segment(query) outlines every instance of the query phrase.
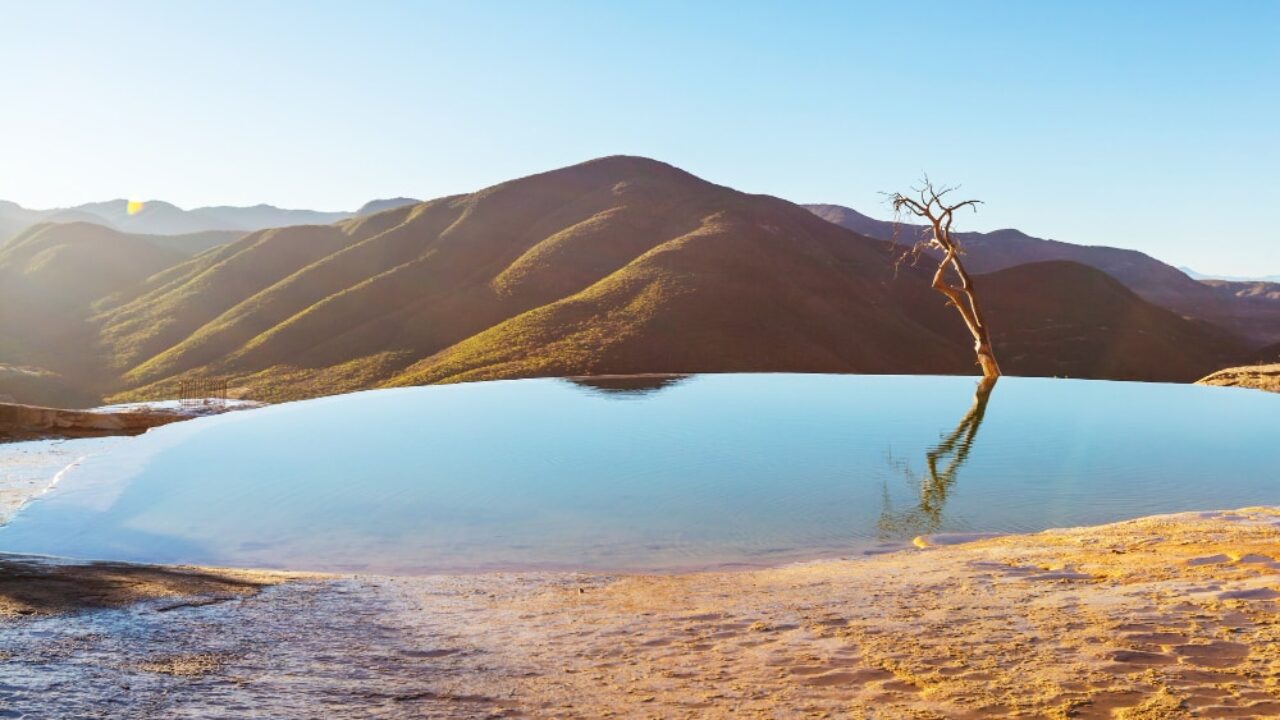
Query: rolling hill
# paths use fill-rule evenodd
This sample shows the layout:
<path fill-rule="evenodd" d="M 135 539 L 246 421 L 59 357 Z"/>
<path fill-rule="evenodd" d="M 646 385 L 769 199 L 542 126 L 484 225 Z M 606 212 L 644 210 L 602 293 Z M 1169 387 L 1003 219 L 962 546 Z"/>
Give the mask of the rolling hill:
<path fill-rule="evenodd" d="M 1090 266 L 1068 261 L 1048 261 L 1012 267 L 978 277 L 1003 369 L 1011 374 L 1179 382 L 1191 381 L 1248 355 L 1248 345 L 1232 334 L 1209 324 L 1188 320 L 1171 311 L 1144 300 L 1118 280 Z"/>
<path fill-rule="evenodd" d="M 96 222 L 103 225 L 102 219 L 90 213 L 75 209 L 35 210 L 24 208 L 12 202 L 0 200 L 0 245 L 29 227 L 44 222 Z"/>
<path fill-rule="evenodd" d="M 136 285 L 151 275 L 185 260 L 192 252 L 183 246 L 205 244 L 205 235 L 167 237 L 156 243 L 154 237 L 126 234 L 93 223 L 47 223 L 35 225 L 0 246 L 0 363 L 26 369 L 9 371 L 0 381 L 0 389 L 17 384 L 27 389 L 21 393 L 7 392 L 23 400 L 33 394 L 45 397 L 45 387 L 51 397 L 84 397 L 99 394 L 89 389 L 106 385 L 100 360 L 94 357 L 96 331 L 90 320 L 95 302 Z"/>
<path fill-rule="evenodd" d="M 1209 322 L 1231 330 L 1258 346 L 1280 341 L 1280 296 L 1252 295 L 1225 292 L 1214 283 L 1195 280 L 1180 270 L 1138 251 L 1101 246 L 1086 246 L 1032 237 L 1018 230 L 1004 229 L 986 233 L 954 233 L 966 250 L 965 264 L 973 273 L 988 273 L 1023 264 L 1056 260 L 1066 260 L 1094 267 L 1110 275 L 1147 300 L 1185 316 Z M 904 224 L 895 230 L 895 223 L 872 219 L 850 208 L 835 205 L 805 205 L 817 216 L 872 238 L 909 244 L 926 235 L 923 226 Z"/>
<path fill-rule="evenodd" d="M 50 256 L 48 262 L 4 258 L 16 249 L 57 238 L 52 228 L 0 250 L 0 271 L 40 280 L 15 287 L 6 302 L 67 307 L 66 312 L 40 311 L 46 332 L 13 316 L 0 325 L 0 362 L 46 369 L 81 388 L 120 399 L 165 396 L 179 377 L 225 377 L 260 399 L 281 400 L 382 386 L 545 375 L 775 371 L 898 373 L 973 373 L 971 345 L 953 311 L 930 287 L 926 268 L 896 267 L 894 245 L 832 224 L 795 203 L 711 184 L 672 166 L 646 158 L 614 156 L 507 182 L 473 193 L 404 205 L 330 224 L 263 229 L 192 256 L 135 235 L 101 234 L 89 257 Z M 1247 346 L 1228 332 L 1157 307 L 1098 269 L 1072 262 L 1046 262 L 1007 268 L 980 278 L 1007 373 L 1188 381 L 1240 361 Z M 107 272 L 85 287 L 66 287 L 102 254 Z"/>
<path fill-rule="evenodd" d="M 404 206 L 416 204 L 421 201 L 413 198 L 399 197 L 369 201 L 353 214 L 357 216 L 369 215 Z"/>
<path fill-rule="evenodd" d="M 375 382 L 403 383 L 549 373 L 774 369 L 961 372 L 966 364 L 948 315 L 916 272 L 911 282 L 894 282 L 886 245 L 840 230 L 789 203 L 712 185 L 668 165 L 640 158 L 609 158 L 324 228 L 289 228 L 255 234 L 177 269 L 183 276 L 103 315 L 104 335 L 116 356 L 128 356 L 126 382 L 143 386 L 184 373 L 235 374 L 289 393 L 349 389 Z M 506 355 L 479 364 L 468 353 L 501 354 L 508 332 L 532 338 L 534 332 L 571 335 L 535 357 Z M 160 318 L 166 319 L 164 340 L 148 342 Z M 445 358 L 467 367 L 449 372 Z"/>
<path fill-rule="evenodd" d="M 1210 279 L 1201 281 L 1205 285 L 1215 288 L 1221 293 L 1238 298 L 1267 300 L 1272 301 L 1280 301 L 1280 282 L 1264 281 L 1231 281 Z"/>

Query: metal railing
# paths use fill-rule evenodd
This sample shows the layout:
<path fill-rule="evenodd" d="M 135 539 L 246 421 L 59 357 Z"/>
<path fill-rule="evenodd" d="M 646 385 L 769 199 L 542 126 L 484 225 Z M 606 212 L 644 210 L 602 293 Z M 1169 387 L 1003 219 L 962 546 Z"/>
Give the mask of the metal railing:
<path fill-rule="evenodd" d="M 225 404 L 228 396 L 228 381 L 224 379 L 194 379 L 178 381 L 178 399 L 181 405 Z"/>

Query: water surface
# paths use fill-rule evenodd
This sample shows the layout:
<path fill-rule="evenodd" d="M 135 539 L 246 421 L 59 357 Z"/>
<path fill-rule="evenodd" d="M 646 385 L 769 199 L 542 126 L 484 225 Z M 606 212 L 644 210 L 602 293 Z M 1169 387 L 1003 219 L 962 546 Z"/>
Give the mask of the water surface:
<path fill-rule="evenodd" d="M 512 568 L 673 570 L 855 554 L 931 532 L 1018 532 L 1102 522 L 1162 512 L 1280 503 L 1280 396 L 1231 388 L 1005 377 L 987 393 L 973 378 L 748 374 L 670 378 L 512 381 L 374 391 L 287 404 L 168 425 L 123 442 L 67 471 L 56 488 L 24 508 L 0 533 L 0 551 L 134 561 L 401 573 Z"/>

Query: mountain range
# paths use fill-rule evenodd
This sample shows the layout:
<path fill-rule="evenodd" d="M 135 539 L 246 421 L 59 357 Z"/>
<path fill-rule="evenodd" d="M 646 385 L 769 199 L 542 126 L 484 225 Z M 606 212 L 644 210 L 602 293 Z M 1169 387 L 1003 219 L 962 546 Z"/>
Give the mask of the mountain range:
<path fill-rule="evenodd" d="M 0 241 L 10 238 L 28 227 L 44 222 L 91 222 L 126 232 L 159 235 L 189 234 L 210 231 L 238 231 L 242 233 L 274 227 L 307 224 L 324 224 L 417 202 L 409 197 L 370 201 L 354 212 L 329 212 L 283 209 L 263 204 L 249 207 L 215 206 L 185 210 L 166 202 L 155 200 L 133 204 L 123 199 L 83 204 L 75 207 L 45 210 L 28 209 L 7 201 L 0 201 Z"/>
<path fill-rule="evenodd" d="M 1252 283 L 1256 282 L 1273 283 L 1280 283 L 1280 275 L 1275 275 L 1251 277 L 1220 275 L 1211 275 L 1198 272 L 1191 268 L 1184 266 L 1179 266 L 1179 270 L 1193 279 L 1203 281 L 1226 281 Z"/>
<path fill-rule="evenodd" d="M 1102 246 L 1087 246 L 1036 238 L 1013 228 L 986 232 L 956 232 L 965 252 L 964 262 L 971 272 L 987 273 L 1033 262 L 1063 260 L 1080 263 L 1103 271 L 1152 303 L 1172 310 L 1184 316 L 1217 325 L 1238 334 L 1248 343 L 1259 345 L 1280 342 L 1280 286 L 1263 282 L 1197 281 L 1180 270 L 1138 251 Z M 808 209 L 823 218 L 866 236 L 909 246 L 926 234 L 923 226 L 875 220 L 849 208 L 836 205 L 806 205 Z"/>
<path fill-rule="evenodd" d="M 0 245 L 0 390 L 22 401 L 73 404 L 170 396 L 178 378 L 225 378 L 259 399 L 282 400 L 385 386 L 547 375 L 777 371 L 962 374 L 975 372 L 971 344 L 958 318 L 930 286 L 931 268 L 897 263 L 903 247 L 875 221 L 832 206 L 806 208 L 778 198 L 738 192 L 652 159 L 617 155 L 506 182 L 477 192 L 388 207 L 328 223 L 265 228 L 203 247 L 191 236 L 165 238 L 76 223 L 37 224 Z M 1248 359 L 1280 335 L 1280 323 L 1238 309 L 1272 302 L 1197 283 L 1141 254 L 1106 248 L 1070 251 L 1011 230 L 965 237 L 1006 373 L 1185 382 Z M 1214 319 L 1195 305 L 1197 297 L 1215 299 Z"/>

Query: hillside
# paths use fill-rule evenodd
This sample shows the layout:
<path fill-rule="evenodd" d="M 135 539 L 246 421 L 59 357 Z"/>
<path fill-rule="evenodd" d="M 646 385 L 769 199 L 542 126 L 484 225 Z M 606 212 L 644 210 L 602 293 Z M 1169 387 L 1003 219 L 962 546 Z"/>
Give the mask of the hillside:
<path fill-rule="evenodd" d="M 1208 279 L 1200 281 L 1224 294 L 1239 298 L 1255 299 L 1280 302 L 1280 282 L 1266 281 L 1232 281 Z"/>
<path fill-rule="evenodd" d="M 95 223 L 39 223 L 0 245 L 0 395 L 36 404 L 76 407 L 95 404 L 101 399 L 102 389 L 117 381 L 97 349 L 97 329 L 91 320 L 97 304 L 141 285 L 149 276 L 167 269 L 194 255 L 237 238 L 242 233 L 213 231 L 188 235 L 159 236 L 122 233 Z"/>
<path fill-rule="evenodd" d="M 1249 354 L 1256 362 L 1263 364 L 1280 363 L 1280 343 L 1276 343 L 1253 351 Z"/>
<path fill-rule="evenodd" d="M 1190 382 L 1248 355 L 1248 346 L 1232 335 L 1211 325 L 1189 320 L 1146 301 L 1112 277 L 1092 267 L 1068 261 L 1050 261 L 1012 267 L 974 279 L 983 294 L 1003 370 L 1016 375 L 1081 377 L 1106 379 Z"/>
<path fill-rule="evenodd" d="M 142 282 L 146 278 L 187 258 L 187 253 L 151 243 L 145 236 L 130 235 L 91 223 L 38 224 L 0 246 L 0 364 L 38 368 L 35 374 L 12 375 L 10 380 L 28 382 L 57 377 L 56 384 L 65 388 L 81 388 L 93 385 L 102 374 L 100 359 L 94 357 L 95 331 L 89 320 L 94 302 Z"/>
<path fill-rule="evenodd" d="M 1057 261 L 1020 266 L 974 279 L 982 291 L 1003 368 L 1008 374 L 1189 382 L 1242 357 L 1246 346 L 1228 333 L 1184 318 L 1147 302 L 1104 273 L 1077 263 Z M 733 347 L 732 339 L 710 336 L 709 347 L 698 347 L 706 331 L 681 334 L 686 318 L 700 315 L 694 307 L 677 305 L 656 319 L 660 309 L 646 308 L 648 315 L 632 311 L 624 289 L 610 285 L 566 303 L 558 303 L 503 324 L 407 369 L 395 382 L 412 384 L 460 380 L 489 379 L 532 374 L 557 375 L 586 370 L 600 374 L 648 372 L 755 370 L 792 370 L 893 372 L 893 367 L 862 359 L 861 364 L 798 366 L 788 349 L 805 342 L 799 331 L 788 337 L 768 338 L 779 354 L 717 355 L 715 348 Z M 637 325 L 646 324 L 656 329 L 664 320 L 663 334 L 680 340 L 674 343 L 654 343 L 651 336 L 634 332 Z M 794 328 L 798 317 L 766 317 L 763 324 L 772 328 Z M 716 327 L 734 331 L 732 309 L 714 323 Z M 964 366 L 952 372 L 969 370 L 967 347 L 956 356 Z M 602 311 L 601 305 L 625 306 L 623 311 Z M 963 345 L 961 333 L 945 333 Z M 838 327 L 839 321 L 829 317 L 824 320 Z M 744 298 L 743 287 L 734 296 Z"/>
<path fill-rule="evenodd" d="M 0 403 L 10 403 L 20 399 L 27 404 L 61 407 L 89 407 L 99 404 L 100 395 L 85 387 L 73 385 L 60 375 L 46 369 L 29 366 L 14 366 L 0 363 Z"/>
<path fill-rule="evenodd" d="M 40 308 L 86 306 L 92 301 L 134 284 L 184 259 L 188 254 L 174 247 L 155 244 L 146 236 L 122 233 L 103 226 L 88 223 L 38 224 L 0 246 L 0 275 L 4 280 L 0 287 L 17 302 L 25 302 L 27 312 Z"/>
<path fill-rule="evenodd" d="M 152 244 L 162 248 L 167 248 L 188 256 L 193 256 L 234 241 L 244 236 L 244 232 L 237 230 L 209 230 L 197 232 L 171 235 L 138 235 Z"/>
<path fill-rule="evenodd" d="M 145 386 L 187 372 L 232 374 L 280 393 L 330 392 L 382 382 L 402 383 L 555 373 L 764 369 L 963 372 L 967 364 L 950 318 L 917 272 L 894 282 L 887 246 L 841 230 L 782 200 L 737 193 L 652 160 L 619 156 L 497 185 L 474 194 L 433 201 L 323 228 L 288 228 L 258 233 L 174 270 L 182 277 L 103 315 L 104 335 L 116 354 L 130 357 L 126 382 Z M 163 342 L 149 339 L 156 321 L 165 323 Z M 524 347 L 554 337 L 533 356 Z"/>
<path fill-rule="evenodd" d="M 61 223 L 84 222 L 106 224 L 102 218 L 87 212 L 71 209 L 43 210 L 30 210 L 11 202 L 0 200 L 0 245 L 32 226 L 46 222 L 57 222 Z"/>
<path fill-rule="evenodd" d="M 930 287 L 927 268 L 894 267 L 895 247 L 837 226 L 790 202 L 715 185 L 664 163 L 637 157 L 609 157 L 496 185 L 478 192 L 405 205 L 335 223 L 260 230 L 192 256 L 147 238 L 99 228 L 82 256 L 54 250 L 73 241 L 61 224 L 29 232 L 0 249 L 0 271 L 26 280 L 6 287 L 5 307 L 42 307 L 39 323 L 18 312 L 0 323 L 0 363 L 33 367 L 98 394 L 127 399 L 169 395 L 179 377 L 225 377 L 258 399 L 281 400 L 381 386 L 544 375 L 777 371 L 896 373 L 973 373 L 971 344 L 953 312 Z M 980 278 L 1007 373 L 1190 381 L 1216 368 L 1244 362 L 1245 348 L 1230 334 L 1151 305 L 1102 272 L 1067 261 L 1009 268 Z"/>
<path fill-rule="evenodd" d="M 22 231 L 26 227 L 39 222 L 39 212 L 24 208 L 12 202 L 0 200 L 0 243 Z"/>
<path fill-rule="evenodd" d="M 377 384 L 411 384 L 539 375 L 768 370 L 848 372 L 969 372 L 969 347 L 957 320 L 929 287 L 924 269 L 893 269 L 891 247 L 825 223 L 789 202 L 718 187 L 665 164 L 639 158 L 609 158 L 497 185 L 476 194 L 446 198 L 323 228 L 288 228 L 255 234 L 166 274 L 151 292 L 104 314 L 104 335 L 129 383 L 143 388 L 185 373 L 233 375 L 257 390 L 282 397 L 347 390 Z M 1153 307 L 1099 272 L 1058 263 L 1019 285 L 1024 271 L 994 281 L 992 313 L 1007 316 L 1001 342 L 1012 348 L 1009 372 L 1187 380 L 1238 359 L 1236 340 Z M 1173 361 L 1165 357 L 1178 342 L 1190 344 Z M 1097 296 L 1082 309 L 1077 296 Z M 1080 352 L 1061 352 L 1078 341 Z"/>
<path fill-rule="evenodd" d="M 1227 328 L 1259 345 L 1280 341 L 1280 296 L 1248 295 L 1224 291 L 1214 283 L 1196 281 L 1179 270 L 1141 252 L 1102 246 L 1086 246 L 1032 237 L 1018 230 L 1005 229 L 986 233 L 954 233 L 966 250 L 965 264 L 973 273 L 988 273 L 1023 264 L 1056 260 L 1067 260 L 1096 268 L 1110 275 L 1147 300 L 1185 316 L 1199 319 Z M 872 238 L 909 244 L 926 234 L 923 226 L 904 224 L 895 230 L 895 223 L 872 219 L 850 208 L 834 205 L 805 205 L 808 209 L 824 219 Z"/>

